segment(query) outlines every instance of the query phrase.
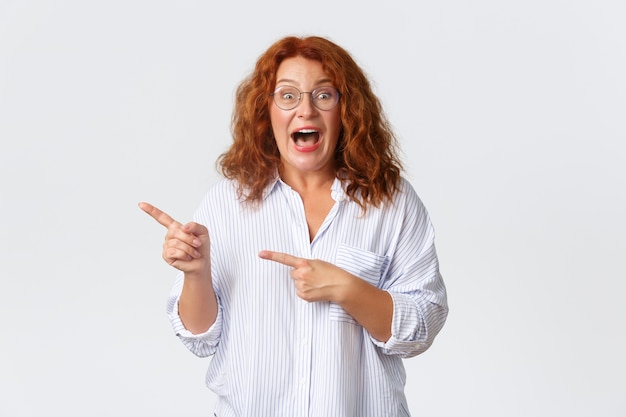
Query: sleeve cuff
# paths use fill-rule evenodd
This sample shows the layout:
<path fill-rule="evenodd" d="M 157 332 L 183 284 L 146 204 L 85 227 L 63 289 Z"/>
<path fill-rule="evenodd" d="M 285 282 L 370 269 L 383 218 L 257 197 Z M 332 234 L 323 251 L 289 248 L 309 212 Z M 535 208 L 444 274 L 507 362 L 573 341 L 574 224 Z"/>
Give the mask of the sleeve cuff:
<path fill-rule="evenodd" d="M 176 299 L 171 307 L 170 316 L 170 320 L 175 334 L 184 341 L 201 341 L 216 345 L 221 334 L 222 328 L 222 310 L 221 305 L 218 304 L 218 313 L 215 321 L 207 331 L 198 334 L 194 334 L 185 327 L 180 318 L 178 308 L 178 299 Z"/>
<path fill-rule="evenodd" d="M 419 311 L 416 307 L 414 300 L 410 296 L 403 294 L 390 292 L 393 302 L 393 315 L 391 328 L 392 334 L 390 338 L 385 342 L 381 342 L 370 336 L 371 339 L 375 345 L 383 349 L 386 354 L 397 354 L 406 357 L 413 356 L 421 352 L 427 347 L 423 341 L 416 338 L 416 328 L 418 328 L 421 321 Z"/>

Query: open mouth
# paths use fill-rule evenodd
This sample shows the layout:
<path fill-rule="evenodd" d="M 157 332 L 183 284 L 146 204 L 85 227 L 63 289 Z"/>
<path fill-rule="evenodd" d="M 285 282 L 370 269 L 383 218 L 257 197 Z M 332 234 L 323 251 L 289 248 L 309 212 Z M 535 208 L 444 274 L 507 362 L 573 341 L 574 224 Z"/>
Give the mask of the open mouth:
<path fill-rule="evenodd" d="M 293 133 L 291 137 L 297 147 L 302 148 L 310 148 L 316 145 L 319 141 L 320 136 L 319 131 L 312 129 L 302 129 Z"/>

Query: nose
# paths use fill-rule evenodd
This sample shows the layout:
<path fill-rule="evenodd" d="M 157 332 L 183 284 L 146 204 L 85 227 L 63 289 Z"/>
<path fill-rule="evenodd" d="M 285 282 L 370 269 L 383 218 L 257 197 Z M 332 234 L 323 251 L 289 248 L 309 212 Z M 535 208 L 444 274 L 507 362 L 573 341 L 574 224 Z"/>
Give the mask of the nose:
<path fill-rule="evenodd" d="M 317 109 L 313 103 L 312 94 L 309 92 L 302 92 L 301 95 L 301 99 L 299 104 L 297 108 L 299 117 L 309 117 L 317 112 Z"/>

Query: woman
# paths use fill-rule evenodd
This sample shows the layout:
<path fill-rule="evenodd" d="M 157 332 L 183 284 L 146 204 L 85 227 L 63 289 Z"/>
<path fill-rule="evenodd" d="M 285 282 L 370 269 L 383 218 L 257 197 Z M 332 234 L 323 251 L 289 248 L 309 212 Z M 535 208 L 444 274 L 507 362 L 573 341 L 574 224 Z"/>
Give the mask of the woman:
<path fill-rule="evenodd" d="M 225 178 L 210 188 L 191 223 L 183 225 L 146 202 L 139 206 L 168 229 L 163 249 L 163 259 L 180 270 L 167 309 L 177 336 L 196 356 L 213 356 L 206 377 L 207 386 L 218 395 L 215 416 L 409 416 L 402 360 L 428 350 L 447 317 L 446 291 L 438 268 L 433 229 L 425 209 L 412 187 L 401 175 L 401 165 L 397 157 L 394 136 L 366 77 L 347 51 L 327 39 L 316 37 L 286 37 L 273 44 L 257 61 L 254 71 L 238 88 L 232 122 L 233 144 L 218 161 Z"/>

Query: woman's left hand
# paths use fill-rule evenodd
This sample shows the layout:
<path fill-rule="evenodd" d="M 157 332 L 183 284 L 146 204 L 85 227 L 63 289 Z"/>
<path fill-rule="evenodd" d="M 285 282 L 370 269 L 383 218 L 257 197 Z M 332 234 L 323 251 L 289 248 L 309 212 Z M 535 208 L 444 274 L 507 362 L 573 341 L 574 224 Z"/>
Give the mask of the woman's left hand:
<path fill-rule="evenodd" d="M 290 275 L 294 282 L 297 295 L 302 299 L 308 302 L 325 301 L 329 301 L 340 304 L 344 298 L 352 281 L 355 277 L 346 271 L 330 263 L 320 260 L 299 258 L 285 253 L 264 250 L 259 253 L 259 257 L 263 259 L 274 261 L 293 268 Z"/>

